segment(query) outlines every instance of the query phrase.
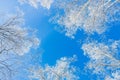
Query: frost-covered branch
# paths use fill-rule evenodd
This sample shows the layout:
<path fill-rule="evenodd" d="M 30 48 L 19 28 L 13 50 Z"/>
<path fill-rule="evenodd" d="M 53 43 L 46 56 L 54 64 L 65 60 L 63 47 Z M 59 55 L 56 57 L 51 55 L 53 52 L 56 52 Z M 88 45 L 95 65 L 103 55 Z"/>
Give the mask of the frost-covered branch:
<path fill-rule="evenodd" d="M 56 2 L 57 7 L 61 10 L 59 11 L 63 10 L 64 12 L 63 14 L 59 14 L 59 17 L 58 15 L 56 20 L 55 18 L 55 22 L 57 22 L 61 27 L 62 25 L 62 29 L 63 27 L 65 31 L 67 36 L 74 38 L 74 33 L 75 35 L 77 31 L 82 29 L 83 30 L 88 34 L 92 34 L 96 33 L 100 34 L 104 33 L 109 26 L 107 24 L 111 22 L 111 21 L 115 21 L 120 19 L 120 17 L 118 17 L 119 13 L 120 7 L 118 4 L 120 4 L 120 1 L 118 0 L 113 0 L 115 1 L 109 0 L 89 0 L 85 1 L 83 0 L 83 2 L 79 0 L 78 0 L 74 2 L 74 0 L 70 1 L 65 1 L 67 0 L 62 1 L 58 0 L 58 2 Z"/>
<path fill-rule="evenodd" d="M 79 76 L 77 76 L 77 72 L 75 71 L 77 71 L 76 67 L 72 65 L 72 61 L 73 63 L 76 58 L 75 57 L 75 56 L 71 58 L 62 57 L 60 60 L 57 60 L 56 64 L 53 66 L 46 65 L 45 67 L 39 66 L 40 67 L 36 69 L 36 67 L 35 67 L 31 69 L 30 68 L 31 76 L 29 76 L 31 80 L 32 79 L 45 80 L 78 80 Z"/>
<path fill-rule="evenodd" d="M 22 27 L 24 26 L 23 23 L 24 23 L 23 16 L 22 14 L 17 15 L 7 16 L 8 15 L 10 14 L 8 14 L 4 16 L 5 17 L 4 19 L 0 18 L 1 19 L 0 22 L 0 80 L 11 80 L 13 75 L 17 70 L 16 71 L 16 66 L 20 66 L 18 64 L 18 59 L 15 59 L 19 57 L 17 56 L 21 56 L 24 55 L 24 54 L 29 52 L 31 48 L 37 47 L 39 44 L 39 40 L 34 34 L 34 32 L 30 31 L 30 29 L 25 28 L 27 27 Z"/>
<path fill-rule="evenodd" d="M 120 41 L 116 41 L 109 43 L 110 44 L 106 43 L 108 44 L 96 42 L 91 42 L 83 44 L 82 48 L 84 52 L 84 55 L 88 56 L 90 59 L 90 60 L 87 64 L 87 68 L 91 69 L 91 71 L 92 69 L 94 73 L 99 74 L 105 75 L 109 74 L 107 73 L 112 74 L 108 72 L 111 71 L 117 71 L 120 67 L 120 58 L 119 54 L 120 48 L 119 44 L 120 46 Z"/>
<path fill-rule="evenodd" d="M 30 5 L 35 8 L 38 8 L 40 5 L 45 8 L 50 9 L 51 5 L 53 2 L 53 0 L 18 0 L 18 2 L 22 3 L 20 4 L 26 3 Z"/>
<path fill-rule="evenodd" d="M 15 16 L 13 17 L 12 17 L 7 20 L 2 24 L 0 24 L 0 54 L 5 53 L 10 53 L 8 54 L 13 53 L 15 53 L 19 55 L 22 55 L 26 53 L 30 50 L 31 47 L 35 47 L 35 46 L 39 45 L 39 41 L 37 37 L 35 37 L 35 35 L 31 33 L 30 32 L 27 28 L 23 27 L 22 27 L 21 23 L 23 22 L 20 21 L 20 17 L 19 16 Z"/>

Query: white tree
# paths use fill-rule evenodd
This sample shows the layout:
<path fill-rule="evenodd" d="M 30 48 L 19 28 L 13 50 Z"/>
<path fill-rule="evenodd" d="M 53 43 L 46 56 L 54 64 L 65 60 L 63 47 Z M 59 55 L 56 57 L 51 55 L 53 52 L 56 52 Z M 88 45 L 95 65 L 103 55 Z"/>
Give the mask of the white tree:
<path fill-rule="evenodd" d="M 120 6 L 118 5 L 120 1 L 118 0 L 86 0 L 88 1 L 84 0 L 72 0 L 70 1 L 66 0 L 62 1 L 64 0 L 58 0 L 57 2 L 56 0 L 56 4 L 57 10 L 59 7 L 60 11 L 60 15 L 59 13 L 56 17 L 55 15 L 55 22 L 57 22 L 61 27 L 62 25 L 62 27 L 66 33 L 67 36 L 74 38 L 74 34 L 78 31 L 76 30 L 81 30 L 81 29 L 85 31 L 86 33 L 90 34 L 94 34 L 95 32 L 99 34 L 101 34 L 105 32 L 108 27 L 108 25 L 106 25 L 112 21 L 118 20 L 120 19 L 120 15 L 119 10 L 120 12 Z M 63 11 L 62 15 L 61 16 L 62 9 Z M 117 18 L 116 16 L 117 14 Z"/>
<path fill-rule="evenodd" d="M 63 29 L 66 33 L 67 36 L 74 38 L 74 33 L 75 35 L 78 30 L 83 30 L 89 35 L 96 33 L 101 34 L 103 34 L 109 27 L 109 25 L 113 25 L 112 22 L 119 21 L 120 19 L 120 0 L 87 0 L 83 1 L 79 0 L 73 0 L 69 1 L 65 0 L 66 1 L 61 0 L 57 0 L 60 1 L 56 3 L 57 9 L 58 7 L 61 12 L 59 14 L 53 18 Z M 85 56 L 88 56 L 90 60 L 87 65 L 87 69 L 88 68 L 94 72 L 92 73 L 100 74 L 104 76 L 104 79 L 107 75 L 111 76 L 112 74 L 112 72 L 116 72 L 118 71 L 120 67 L 119 50 L 120 46 L 119 48 L 120 41 L 115 41 L 112 43 L 100 43 L 96 41 L 94 42 L 95 41 L 83 44 L 82 48 L 84 52 Z M 61 14 L 62 13 L 62 16 Z"/>
<path fill-rule="evenodd" d="M 23 27 L 23 16 L 22 12 L 17 15 L 12 15 L 11 17 L 6 15 L 4 17 L 5 19 L 0 18 L 1 19 L 0 22 L 0 80 L 10 80 L 12 76 L 12 74 L 15 70 L 16 71 L 14 66 L 18 66 L 16 56 L 19 56 L 24 55 L 24 54 L 29 52 L 30 48 L 35 47 L 39 45 L 39 39 L 31 32 L 27 28 Z"/>
<path fill-rule="evenodd" d="M 34 47 L 39 45 L 39 39 L 36 37 L 35 36 L 32 32 L 30 34 L 30 32 L 27 28 L 23 27 L 21 27 L 22 25 L 20 24 L 22 24 L 20 16 L 14 16 L 10 18 L 4 22 L 5 23 L 0 24 L 0 54 L 9 53 L 9 54 L 11 53 L 15 53 L 19 55 L 22 55 L 26 53 L 30 50 L 31 47 Z"/>
<path fill-rule="evenodd" d="M 65 34 L 70 37 L 73 38 L 74 38 L 74 36 L 78 30 L 82 30 L 89 35 L 96 33 L 98 34 L 102 34 L 111 26 L 109 25 L 113 25 L 112 22 L 120 20 L 120 0 L 58 0 L 54 1 L 55 6 L 58 12 L 58 14 L 52 18 L 54 21 L 55 22 L 66 32 Z M 91 69 L 95 74 L 99 74 L 103 75 L 106 80 L 110 79 L 112 80 L 117 79 L 115 80 L 119 80 L 119 76 L 117 78 L 116 75 L 119 75 L 120 64 L 119 54 L 120 44 L 120 40 L 116 41 L 105 43 L 94 41 L 86 43 L 83 44 L 82 48 L 84 52 L 84 55 L 89 57 L 90 61 L 87 64 L 87 68 Z M 72 78 L 67 78 L 65 75 L 68 73 L 62 73 L 65 67 L 65 66 L 62 68 L 63 70 L 57 68 L 59 68 L 60 64 L 58 64 L 59 61 L 58 61 L 55 66 L 51 66 L 47 65 L 44 67 L 41 66 L 37 69 L 35 69 L 31 70 L 32 74 L 33 74 L 30 79 L 35 78 L 39 80 L 62 80 L 66 79 L 71 80 Z M 18 0 L 21 2 L 27 3 L 31 5 L 36 8 L 37 8 L 39 4 L 42 4 L 40 5 L 49 9 L 51 5 L 53 2 L 53 0 L 48 0 L 48 5 L 47 2 L 46 4 L 47 0 Z M 73 80 L 77 80 L 75 79 L 73 77 Z M 62 59 L 59 60 L 61 61 Z"/>
<path fill-rule="evenodd" d="M 21 3 L 19 4 L 23 4 L 26 3 L 30 5 L 35 8 L 38 8 L 39 6 L 40 5 L 45 8 L 50 9 L 51 5 L 53 2 L 53 0 L 19 0 L 17 1 Z"/>
<path fill-rule="evenodd" d="M 88 56 L 90 60 L 87 64 L 87 68 L 93 71 L 93 73 L 103 75 L 105 78 L 108 74 L 110 77 L 113 73 L 110 72 L 114 72 L 119 71 L 120 67 L 120 59 L 119 55 L 120 47 L 120 41 L 116 41 L 108 43 L 100 43 L 96 41 L 92 41 L 94 42 L 91 42 L 83 44 L 82 49 L 84 51 L 84 55 Z M 113 79 L 116 80 L 120 80 L 118 79 Z"/>
<path fill-rule="evenodd" d="M 39 66 L 38 68 L 34 67 L 31 69 L 30 70 L 31 74 L 30 79 L 45 80 L 78 80 L 79 78 L 79 76 L 77 76 L 77 71 L 76 67 L 72 65 L 72 61 L 73 63 L 76 59 L 76 56 L 74 56 L 70 58 L 63 57 L 59 59 L 61 60 L 57 60 L 56 64 L 53 66 L 45 65 L 45 67 Z"/>
<path fill-rule="evenodd" d="M 113 72 L 112 75 L 113 76 L 106 76 L 105 80 L 119 80 L 120 78 L 120 71 L 115 71 L 117 72 Z"/>

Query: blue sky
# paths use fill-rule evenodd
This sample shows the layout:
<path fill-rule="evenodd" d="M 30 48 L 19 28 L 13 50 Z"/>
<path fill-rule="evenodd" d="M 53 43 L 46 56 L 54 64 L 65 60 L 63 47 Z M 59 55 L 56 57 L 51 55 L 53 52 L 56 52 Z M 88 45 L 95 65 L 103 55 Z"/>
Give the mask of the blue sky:
<path fill-rule="evenodd" d="M 37 49 L 31 49 L 31 51 L 21 58 L 25 65 L 29 67 L 29 66 L 37 64 L 43 65 L 48 64 L 52 66 L 53 65 L 55 65 L 56 61 L 62 57 L 70 57 L 74 55 L 76 55 L 78 59 L 74 64 L 74 66 L 76 66 L 80 68 L 80 71 L 77 72 L 79 72 L 80 80 L 97 80 L 96 75 L 92 75 L 92 74 L 88 72 L 86 74 L 84 71 L 84 67 L 87 63 L 89 60 L 88 56 L 85 56 L 83 51 L 81 48 L 85 41 L 86 42 L 87 42 L 86 38 L 90 39 L 88 37 L 88 34 L 83 31 L 85 30 L 77 30 L 76 34 L 74 34 L 75 36 L 75 38 L 73 39 L 68 36 L 65 35 L 66 32 L 61 32 L 59 31 L 54 28 L 60 24 L 55 24 L 51 22 L 50 21 L 50 20 L 56 12 L 55 12 L 54 7 L 53 5 L 50 9 L 44 8 L 46 7 L 39 6 L 37 9 L 32 6 L 31 6 L 28 4 L 22 4 L 22 5 L 16 0 L 2 0 L 0 4 L 0 12 L 3 13 L 14 13 L 16 12 L 16 8 L 18 8 L 24 12 L 25 25 L 24 26 L 32 29 L 36 29 L 37 31 L 36 36 L 41 40 L 40 45 Z M 100 35 L 96 33 L 94 35 L 90 35 L 89 37 L 91 37 L 93 41 L 95 40 L 99 42 L 108 43 L 110 39 L 114 41 L 115 40 L 120 40 L 120 35 L 119 37 L 120 31 L 120 23 L 119 21 L 117 22 L 118 21 L 111 23 L 110 27 L 108 28 L 104 34 L 100 34 Z M 21 72 L 17 74 L 21 74 L 17 77 L 15 77 L 15 80 L 29 80 L 28 78 L 23 76 L 24 77 L 19 76 L 22 74 L 26 75 L 28 74 L 23 73 L 23 69 L 22 67 L 20 68 Z M 28 55 L 37 56 L 39 57 L 34 59 L 31 62 L 31 57 Z M 25 57 L 30 57 L 26 59 Z M 90 41 L 91 43 L 93 42 L 91 41 Z M 102 80 L 104 80 L 103 78 Z M 115 78 L 114 80 L 116 80 Z"/>

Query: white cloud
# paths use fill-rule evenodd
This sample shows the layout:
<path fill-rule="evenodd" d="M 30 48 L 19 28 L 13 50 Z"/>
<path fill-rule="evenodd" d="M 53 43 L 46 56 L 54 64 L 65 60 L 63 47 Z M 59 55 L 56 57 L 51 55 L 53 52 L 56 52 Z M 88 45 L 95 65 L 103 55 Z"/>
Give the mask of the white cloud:
<path fill-rule="evenodd" d="M 48 9 L 50 9 L 51 5 L 53 2 L 53 0 L 18 0 L 18 2 L 20 2 L 22 4 L 26 3 L 29 4 L 35 8 L 38 8 L 40 4 L 43 8 L 44 7 Z"/>
<path fill-rule="evenodd" d="M 104 75 L 104 76 L 108 74 L 109 73 L 110 75 L 109 71 L 116 71 L 119 67 L 120 69 L 120 59 L 118 58 L 119 54 L 120 47 L 119 44 L 120 46 L 120 41 L 109 42 L 111 43 L 107 44 L 109 43 L 100 43 L 96 41 L 92 41 L 94 42 L 91 42 L 83 44 L 82 49 L 84 51 L 84 55 L 88 56 L 90 60 L 87 64 L 87 68 L 93 70 L 93 73 L 100 74 Z"/>
<path fill-rule="evenodd" d="M 35 66 L 34 68 L 30 70 L 32 75 L 30 76 L 28 76 L 32 79 L 34 79 L 43 80 L 41 79 L 46 80 L 77 80 L 78 78 L 78 76 L 76 76 L 76 70 L 77 72 L 76 67 L 75 67 L 70 63 L 75 62 L 73 61 L 77 58 L 75 56 L 71 58 L 62 57 L 60 60 L 57 60 L 56 64 L 53 66 L 46 65 L 45 67 L 39 66 L 39 67 L 37 70 Z"/>

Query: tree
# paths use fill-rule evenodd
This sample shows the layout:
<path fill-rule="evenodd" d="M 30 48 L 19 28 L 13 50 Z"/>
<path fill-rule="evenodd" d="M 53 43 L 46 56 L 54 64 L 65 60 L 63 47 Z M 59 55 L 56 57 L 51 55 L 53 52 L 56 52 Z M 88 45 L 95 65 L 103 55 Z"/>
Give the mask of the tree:
<path fill-rule="evenodd" d="M 40 5 L 45 8 L 50 9 L 51 5 L 53 2 L 53 0 L 18 0 L 18 2 L 22 4 L 26 3 L 30 5 L 35 8 L 38 8 L 39 6 Z"/>
<path fill-rule="evenodd" d="M 31 69 L 30 70 L 31 74 L 30 79 L 45 80 L 78 80 L 79 78 L 77 75 L 76 69 L 77 70 L 75 66 L 72 65 L 72 61 L 73 63 L 76 59 L 76 56 L 74 56 L 70 58 L 63 57 L 58 60 L 57 61 L 55 65 L 53 66 L 45 65 L 45 67 L 40 66 L 39 65 L 37 69 L 35 66 Z"/>
<path fill-rule="evenodd" d="M 57 1 L 56 2 L 56 8 L 59 9 L 57 16 L 56 16 L 53 18 L 56 23 L 59 24 L 66 33 L 66 35 L 72 38 L 74 38 L 74 33 L 75 35 L 78 30 L 83 30 L 88 34 L 92 34 L 96 33 L 100 34 L 104 33 L 109 26 L 107 25 L 113 21 L 118 21 L 120 18 L 120 13 L 119 15 L 120 8 L 119 3 L 120 1 L 118 0 L 86 0 L 88 1 L 84 0 L 72 0 L 70 1 L 66 0 L 62 1 L 64 0 L 59 0 Z M 62 10 L 63 12 L 61 16 L 61 14 Z"/>
<path fill-rule="evenodd" d="M 115 71 L 117 72 L 112 73 L 112 76 L 106 76 L 105 80 L 119 80 L 120 78 L 120 71 Z"/>
<path fill-rule="evenodd" d="M 31 47 L 39 45 L 39 42 L 38 37 L 37 39 L 33 33 L 30 33 L 30 31 L 24 27 L 21 27 L 21 20 L 19 16 L 13 16 L 13 17 L 9 19 L 4 23 L 0 25 L 0 48 L 1 46 L 0 50 L 0 54 L 9 53 L 15 53 L 19 55 L 23 55 L 23 54 L 28 52 L 29 51 Z"/>
<path fill-rule="evenodd" d="M 112 26 L 112 27 L 116 27 L 113 24 L 113 22 L 119 22 L 120 20 L 120 0 L 81 0 L 69 0 L 71 1 L 65 0 L 58 0 L 58 2 L 56 2 L 56 7 L 58 10 L 59 8 L 58 13 L 54 18 L 53 16 L 54 22 L 56 22 L 59 26 L 60 24 L 61 29 L 65 32 L 65 35 L 70 37 L 72 38 L 76 37 L 73 35 L 77 34 L 78 29 L 79 30 L 83 30 L 90 38 L 92 37 L 88 35 L 94 35 L 94 33 L 96 33 L 101 37 L 100 35 L 103 34 L 103 36 L 105 31 Z M 103 75 L 101 76 L 107 79 L 107 76 L 112 79 L 114 73 L 117 74 L 119 74 L 115 72 L 119 72 L 120 67 L 119 50 L 119 46 L 120 42 L 115 40 L 116 41 L 106 43 L 102 42 L 101 43 L 97 41 L 88 41 L 87 43 L 83 43 L 82 50 L 84 51 L 84 55 L 89 57 L 90 60 L 85 67 L 85 69 L 89 69 L 90 70 L 94 73 L 98 75 Z M 119 80 L 118 77 L 117 79 Z"/>
<path fill-rule="evenodd" d="M 74 38 L 74 36 L 77 32 L 79 30 L 83 30 L 87 35 L 94 35 L 94 33 L 98 33 L 96 34 L 100 35 L 105 33 L 107 29 L 111 27 L 111 25 L 114 27 L 112 23 L 113 23 L 116 21 L 120 21 L 120 0 L 55 0 L 54 3 L 56 5 L 53 5 L 57 11 L 57 14 L 52 18 L 55 23 L 60 26 L 65 33 L 65 35 L 70 37 L 73 38 Z M 111 79 L 112 80 L 116 79 L 119 80 L 119 74 L 120 64 L 119 51 L 120 47 L 119 46 L 120 42 L 119 40 L 115 40 L 112 42 L 105 43 L 103 42 L 93 41 L 86 43 L 85 42 L 82 46 L 82 50 L 84 51 L 84 55 L 88 57 L 89 59 L 89 60 L 86 67 L 94 73 L 98 75 L 102 75 L 103 76 L 105 80 Z M 52 79 L 54 80 L 59 79 L 61 80 L 63 76 L 64 75 L 59 74 L 55 71 L 53 71 L 57 69 L 53 68 L 58 66 L 54 65 L 56 66 L 50 66 L 48 65 L 44 67 L 40 66 L 41 67 L 36 70 L 31 70 L 33 71 L 33 75 L 32 78 L 36 78 L 41 80 L 48 80 Z M 38 1 L 32 1 L 35 2 L 35 5 L 41 2 Z M 25 1 L 30 4 L 30 1 Z M 49 6 L 51 5 L 50 3 Z M 60 70 L 62 71 L 61 68 Z M 48 0 L 50 1 L 52 0 Z M 92 36 L 88 36 L 90 37 Z M 59 77 L 60 75 L 60 79 Z M 66 77 L 65 79 L 67 79 Z"/>
<path fill-rule="evenodd" d="M 0 28 L 0 80 L 10 80 L 12 76 L 12 72 L 16 71 L 14 67 L 12 66 L 17 66 L 17 61 L 16 63 L 17 59 L 16 61 L 17 56 L 21 56 L 28 52 L 32 46 L 33 47 L 40 45 L 39 44 L 39 39 L 31 32 L 30 34 L 30 32 L 27 28 L 23 27 L 22 28 L 23 20 L 23 15 L 21 13 L 18 15 L 14 15 L 11 17 L 6 16 L 6 19 L 4 20 L 0 20 L 1 21 Z"/>
<path fill-rule="evenodd" d="M 104 78 L 108 76 L 108 75 L 110 76 L 114 76 L 114 74 L 120 74 L 118 73 L 120 70 L 119 71 L 120 67 L 120 58 L 119 54 L 120 48 L 119 44 L 120 46 L 120 41 L 114 41 L 107 43 L 100 43 L 96 41 L 92 42 L 91 42 L 83 44 L 82 49 L 84 51 L 84 55 L 88 56 L 90 60 L 87 64 L 87 68 L 86 69 L 88 68 L 90 70 L 94 73 L 100 75 L 104 76 Z M 120 80 L 118 79 L 113 79 L 116 80 Z M 107 78 L 105 79 L 107 80 Z"/>

